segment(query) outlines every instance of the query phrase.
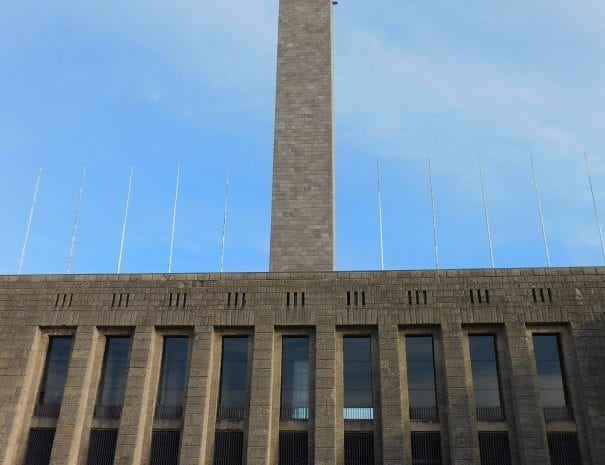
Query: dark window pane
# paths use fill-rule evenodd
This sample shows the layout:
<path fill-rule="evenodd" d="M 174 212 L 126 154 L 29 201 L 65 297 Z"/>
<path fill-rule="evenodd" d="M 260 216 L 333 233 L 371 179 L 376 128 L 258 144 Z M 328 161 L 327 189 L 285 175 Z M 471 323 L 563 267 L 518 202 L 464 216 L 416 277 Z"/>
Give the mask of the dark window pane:
<path fill-rule="evenodd" d="M 248 352 L 249 341 L 247 337 L 224 337 L 221 368 L 221 391 L 220 395 L 219 408 L 239 408 L 243 409 L 247 406 Z"/>
<path fill-rule="evenodd" d="M 407 377 L 408 381 L 409 401 L 410 408 L 423 407 L 436 407 L 435 375 L 433 353 L 433 340 L 432 336 L 406 336 L 406 343 Z"/>
<path fill-rule="evenodd" d="M 344 447 L 345 465 L 374 465 L 374 442 L 373 433 L 359 432 L 344 432 Z"/>
<path fill-rule="evenodd" d="M 284 337 L 282 348 L 282 379 L 281 406 L 282 418 L 287 419 L 306 419 L 307 415 L 309 388 L 309 343 L 308 338 L 294 337 Z"/>
<path fill-rule="evenodd" d="M 188 359 L 188 353 L 189 337 L 165 337 L 159 397 L 159 407 L 182 407 L 183 404 L 187 373 Z"/>
<path fill-rule="evenodd" d="M 371 359 L 371 342 L 369 337 L 343 337 L 344 362 L 366 361 L 369 362 Z"/>
<path fill-rule="evenodd" d="M 178 465 L 179 461 L 180 437 L 180 431 L 163 431 L 157 430 L 152 432 L 152 439 L 150 461 L 150 465 Z"/>
<path fill-rule="evenodd" d="M 280 432 L 279 439 L 279 465 L 308 465 L 308 436 L 307 432 Z"/>
<path fill-rule="evenodd" d="M 48 465 L 50 461 L 55 432 L 55 429 L 31 429 L 29 433 L 24 465 Z"/>
<path fill-rule="evenodd" d="M 566 406 L 565 385 L 560 357 L 559 342 L 558 336 L 552 334 L 542 335 L 534 334 L 533 339 L 537 372 L 537 382 L 542 402 L 545 407 L 562 407 Z"/>
<path fill-rule="evenodd" d="M 365 408 L 371 411 L 373 403 L 372 398 L 372 377 L 371 354 L 371 337 L 343 337 L 343 347 L 344 351 L 343 355 L 344 363 L 343 377 L 344 383 L 344 409 L 345 419 L 350 419 L 350 409 Z M 371 412 L 364 416 L 372 417 Z"/>
<path fill-rule="evenodd" d="M 471 335 L 469 339 L 475 403 L 476 407 L 501 407 L 500 390 L 497 360 L 495 338 L 493 335 Z"/>
<path fill-rule="evenodd" d="M 243 462 L 243 432 L 215 432 L 215 439 L 214 465 L 241 465 Z"/>
<path fill-rule="evenodd" d="M 551 465 L 582 465 L 582 460 L 576 433 L 547 433 L 548 442 Z"/>
<path fill-rule="evenodd" d="M 510 465 L 511 463 L 510 446 L 509 448 L 508 434 L 505 432 L 480 432 L 478 435 L 480 450 L 481 465 Z"/>
<path fill-rule="evenodd" d="M 123 397 L 125 389 L 128 370 L 128 366 L 130 343 L 130 337 L 107 337 L 106 350 L 99 398 L 98 405 L 122 405 Z"/>
<path fill-rule="evenodd" d="M 113 465 L 118 433 L 117 430 L 93 430 L 91 431 L 87 465 Z"/>
<path fill-rule="evenodd" d="M 434 359 L 433 354 L 433 340 L 432 336 L 406 336 L 406 351 L 407 361 L 428 361 L 432 363 Z"/>
<path fill-rule="evenodd" d="M 429 432 L 425 433 L 419 432 L 411 432 L 411 439 L 412 465 L 441 465 L 442 461 L 440 433 Z"/>
<path fill-rule="evenodd" d="M 61 405 L 63 394 L 69 363 L 73 338 L 71 337 L 50 337 L 44 377 L 41 387 L 39 402 L 42 405 Z"/>
<path fill-rule="evenodd" d="M 472 335 L 470 338 L 470 345 L 471 359 L 474 361 L 496 361 L 496 357 L 495 340 L 493 335 Z"/>

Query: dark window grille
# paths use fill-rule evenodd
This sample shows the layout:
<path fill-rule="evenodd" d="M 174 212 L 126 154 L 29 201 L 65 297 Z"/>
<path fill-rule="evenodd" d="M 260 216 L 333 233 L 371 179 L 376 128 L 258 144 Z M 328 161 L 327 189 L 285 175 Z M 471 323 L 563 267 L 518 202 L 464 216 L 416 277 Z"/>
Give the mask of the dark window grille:
<path fill-rule="evenodd" d="M 178 465 L 179 460 L 180 438 L 180 431 L 165 431 L 158 430 L 153 431 L 151 448 L 150 465 Z"/>
<path fill-rule="evenodd" d="M 39 404 L 35 406 L 34 417 L 45 418 L 58 418 L 60 412 L 61 404 L 53 404 L 45 405 Z"/>
<path fill-rule="evenodd" d="M 548 433 L 547 435 L 551 465 L 582 465 L 582 460 L 576 433 Z"/>
<path fill-rule="evenodd" d="M 155 418 L 162 419 L 178 419 L 182 418 L 183 410 L 183 406 L 161 406 L 156 406 Z"/>
<path fill-rule="evenodd" d="M 510 465 L 511 463 L 510 447 L 509 446 L 508 433 L 504 432 L 484 432 L 478 434 L 481 463 L 483 465 Z"/>
<path fill-rule="evenodd" d="M 121 417 L 122 407 L 121 405 L 96 405 L 94 411 L 94 417 L 97 418 L 114 419 L 118 419 Z"/>
<path fill-rule="evenodd" d="M 98 430 L 92 429 L 90 437 L 90 442 L 88 454 L 87 465 L 113 465 L 116 447 L 118 432 L 117 430 Z"/>
<path fill-rule="evenodd" d="M 441 465 L 442 461 L 440 433 L 436 432 L 411 432 L 411 439 L 412 465 Z"/>
<path fill-rule="evenodd" d="M 217 419 L 222 420 L 245 420 L 247 417 L 247 407 L 229 407 L 219 406 L 217 414 Z"/>
<path fill-rule="evenodd" d="M 344 432 L 344 447 L 345 465 L 374 465 L 374 438 L 372 432 Z"/>
<path fill-rule="evenodd" d="M 54 429 L 31 429 L 29 433 L 28 441 L 24 465 L 48 465 L 50 462 L 52 447 L 54 439 L 55 431 Z"/>
<path fill-rule="evenodd" d="M 545 421 L 549 422 L 552 421 L 573 421 L 574 417 L 572 408 L 568 406 L 563 406 L 559 407 L 544 407 L 544 413 Z"/>
<path fill-rule="evenodd" d="M 279 441 L 279 465 L 308 465 L 308 432 L 280 432 Z"/>
<path fill-rule="evenodd" d="M 309 416 L 309 409 L 306 407 L 280 407 L 280 418 L 283 420 L 308 420 Z"/>
<path fill-rule="evenodd" d="M 416 421 L 420 421 L 431 422 L 438 421 L 439 417 L 438 415 L 438 411 L 437 407 L 410 407 L 410 419 Z"/>
<path fill-rule="evenodd" d="M 504 410 L 500 407 L 477 407 L 476 410 L 477 420 L 487 422 L 501 422 L 505 420 Z"/>
<path fill-rule="evenodd" d="M 243 432 L 239 431 L 230 431 L 226 432 L 216 432 L 215 437 L 214 465 L 241 465 L 243 462 Z"/>

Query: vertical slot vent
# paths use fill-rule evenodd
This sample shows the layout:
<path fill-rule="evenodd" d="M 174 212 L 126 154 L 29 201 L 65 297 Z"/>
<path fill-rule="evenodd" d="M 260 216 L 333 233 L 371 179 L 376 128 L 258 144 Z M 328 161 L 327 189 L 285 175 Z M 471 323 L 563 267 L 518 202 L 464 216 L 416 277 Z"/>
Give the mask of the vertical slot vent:
<path fill-rule="evenodd" d="M 185 308 L 186 306 L 187 297 L 187 293 L 183 293 L 171 292 L 169 294 L 168 305 L 169 307 L 180 308 Z"/>
<path fill-rule="evenodd" d="M 360 306 L 365 306 L 366 304 L 366 295 L 365 291 L 348 291 L 347 294 L 347 306 L 351 306 L 352 305 L 357 306 L 362 305 Z"/>
<path fill-rule="evenodd" d="M 286 296 L 286 306 L 304 306 L 305 304 L 305 292 L 288 292 Z"/>
<path fill-rule="evenodd" d="M 73 293 L 60 293 L 56 295 L 56 297 L 54 305 L 55 308 L 60 308 L 71 307 L 73 302 Z"/>
<path fill-rule="evenodd" d="M 470 304 L 474 304 L 476 303 L 481 304 L 490 304 L 490 293 L 488 289 L 469 289 Z"/>
<path fill-rule="evenodd" d="M 532 293 L 533 302 L 537 304 L 538 303 L 553 303 L 553 294 L 551 288 L 536 288 L 534 287 L 531 289 Z"/>
<path fill-rule="evenodd" d="M 114 307 L 128 307 L 129 305 L 130 293 L 114 293 L 112 297 L 112 302 L 111 306 Z"/>

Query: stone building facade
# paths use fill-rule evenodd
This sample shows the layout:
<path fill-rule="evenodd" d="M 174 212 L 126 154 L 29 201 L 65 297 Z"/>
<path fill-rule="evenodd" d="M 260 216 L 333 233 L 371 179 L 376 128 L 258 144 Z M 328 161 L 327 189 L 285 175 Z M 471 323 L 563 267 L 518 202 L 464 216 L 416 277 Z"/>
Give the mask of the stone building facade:
<path fill-rule="evenodd" d="M 113 431 L 116 465 L 169 463 L 192 464 L 372 463 L 383 464 L 602 464 L 605 457 L 605 268 L 567 268 L 561 269 L 226 274 L 190 275 L 56 276 L 0 277 L 0 401 L 0 459 L 3 465 L 30 463 L 71 464 L 100 463 L 89 459 L 92 431 Z M 371 343 L 372 415 L 346 419 L 343 341 L 350 336 L 368 337 Z M 280 416 L 283 338 L 295 336 L 309 338 L 308 414 L 300 418 Z M 250 338 L 244 411 L 232 419 L 220 416 L 222 342 L 231 335 Z M 477 406 L 469 338 L 481 334 L 495 336 L 502 415 L 486 417 Z M 406 354 L 406 337 L 433 336 L 436 414 L 419 416 L 410 403 L 410 353 Z M 167 335 L 188 337 L 187 373 L 181 412 L 164 416 L 158 407 L 163 348 Z M 116 415 L 99 412 L 100 382 L 107 341 L 110 336 L 126 336 L 131 339 L 121 411 Z M 558 335 L 567 410 L 549 410 L 541 391 L 538 363 L 533 345 L 536 334 Z M 39 409 L 49 343 L 56 336 L 74 336 L 60 409 L 50 413 Z M 49 462 L 26 461 L 33 430 L 53 431 Z M 153 456 L 152 443 L 160 431 L 176 431 L 178 458 L 164 462 Z M 221 432 L 241 432 L 238 457 L 216 457 Z M 347 437 L 371 442 L 372 460 L 362 453 L 358 457 Z M 283 457 L 288 439 L 287 433 L 299 433 L 298 457 Z M 424 437 L 438 440 L 425 446 L 432 454 L 437 446 L 440 457 L 424 458 L 417 442 Z M 486 455 L 504 436 L 507 451 L 488 461 Z"/>
<path fill-rule="evenodd" d="M 239 274 L 57 275 L 0 276 L 0 465 L 443 465 L 603 465 L 605 458 L 605 268 L 334 272 L 334 215 L 332 95 L 332 0 L 281 0 L 280 8 L 270 272 Z"/>

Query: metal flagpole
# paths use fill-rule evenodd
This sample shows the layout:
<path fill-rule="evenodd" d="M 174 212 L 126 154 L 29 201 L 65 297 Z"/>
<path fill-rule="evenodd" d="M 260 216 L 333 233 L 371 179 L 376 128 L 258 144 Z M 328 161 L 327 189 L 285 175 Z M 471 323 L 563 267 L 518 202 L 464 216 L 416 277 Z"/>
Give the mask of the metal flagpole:
<path fill-rule="evenodd" d="M 548 267 L 551 267 L 550 255 L 544 220 L 539 189 L 535 169 L 533 154 L 530 154 L 535 191 L 541 226 L 546 257 Z"/>
<path fill-rule="evenodd" d="M 485 219 L 489 246 L 490 259 L 491 269 L 495 268 L 495 262 L 494 257 L 492 236 L 490 224 L 489 219 L 489 215 L 486 194 L 484 184 L 483 172 L 480 158 L 478 155 L 478 162 L 482 194 L 484 211 L 484 215 Z"/>
<path fill-rule="evenodd" d="M 121 239 L 118 262 L 117 269 L 117 273 L 120 274 L 121 270 L 124 248 L 125 240 L 129 209 L 130 202 L 132 189 L 132 185 L 134 173 L 134 166 L 131 166 L 130 174 L 129 179 L 128 191 L 126 201 L 124 217 Z"/>
<path fill-rule="evenodd" d="M 220 269 L 220 273 L 222 273 L 224 268 L 224 257 L 225 245 L 226 233 L 228 214 L 228 206 L 229 186 L 230 168 L 230 164 L 227 164 L 226 175 L 225 195 L 224 200 L 224 213 L 221 243 Z"/>
<path fill-rule="evenodd" d="M 437 236 L 436 213 L 436 204 L 433 186 L 432 175 L 432 169 L 431 160 L 429 157 L 428 161 L 429 177 L 429 183 L 431 199 L 432 211 L 432 217 L 433 239 L 435 259 L 435 268 L 439 270 L 439 260 L 438 243 Z"/>
<path fill-rule="evenodd" d="M 379 224 L 380 246 L 381 270 L 384 270 L 384 251 L 383 232 L 382 209 L 381 188 L 380 177 L 380 173 L 379 158 L 378 155 L 376 160 L 377 172 L 377 186 L 378 196 L 379 218 Z"/>
<path fill-rule="evenodd" d="M 32 203 L 29 214 L 25 235 L 20 257 L 18 264 L 17 275 L 20 275 L 22 271 L 24 259 L 28 243 L 36 204 L 42 172 L 42 169 L 40 168 L 37 175 L 34 191 Z"/>
<path fill-rule="evenodd" d="M 177 168 L 176 188 L 174 201 L 171 233 L 170 246 L 169 258 L 168 267 L 168 273 L 172 273 L 172 265 L 173 257 L 174 241 L 176 221 L 177 207 L 179 191 L 180 173 L 181 167 L 178 163 Z"/>
<path fill-rule="evenodd" d="M 590 189 L 592 198 L 595 217 L 596 222 L 600 241 L 601 249 L 604 260 L 605 260 L 605 247 L 598 211 L 595 195 L 592 183 L 591 174 L 589 165 L 587 155 L 588 154 L 584 153 L 584 157 L 587 175 Z"/>
<path fill-rule="evenodd" d="M 67 274 L 71 273 L 71 270 L 76 240 L 77 231 L 79 222 L 80 213 L 81 205 L 83 198 L 85 185 L 86 173 L 86 166 L 84 166 L 82 170 L 81 180 L 79 193 L 76 207 L 73 228 L 70 247 L 69 250 L 66 271 Z"/>

